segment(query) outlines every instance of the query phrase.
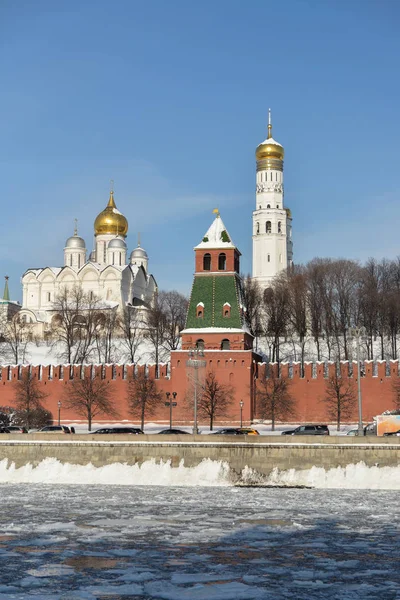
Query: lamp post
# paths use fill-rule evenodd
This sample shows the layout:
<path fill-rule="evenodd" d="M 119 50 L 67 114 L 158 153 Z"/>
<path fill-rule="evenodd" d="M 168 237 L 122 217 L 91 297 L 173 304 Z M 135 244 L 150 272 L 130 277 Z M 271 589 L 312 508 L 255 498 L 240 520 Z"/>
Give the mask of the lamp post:
<path fill-rule="evenodd" d="M 177 392 L 172 392 L 173 400 L 174 401 L 170 401 L 170 397 L 171 393 L 170 392 L 166 392 L 167 401 L 165 402 L 165 406 L 169 407 L 170 411 L 170 429 L 172 429 L 172 409 L 177 406 L 177 402 L 174 400 L 176 400 Z"/>
<path fill-rule="evenodd" d="M 61 401 L 58 401 L 57 405 L 58 407 L 58 424 L 60 427 L 60 420 L 61 408 L 62 404 Z"/>
<path fill-rule="evenodd" d="M 198 434 L 197 417 L 197 396 L 198 376 L 198 372 L 199 368 L 207 366 L 206 360 L 204 360 L 204 351 L 201 347 L 197 347 L 189 350 L 189 358 L 187 361 L 187 366 L 194 369 L 194 413 L 193 434 Z"/>
<path fill-rule="evenodd" d="M 244 403 L 242 399 L 240 402 L 240 427 L 242 427 L 243 421 L 242 414 L 243 416 L 243 409 Z"/>
<path fill-rule="evenodd" d="M 360 356 L 360 339 L 364 336 L 366 331 L 364 327 L 360 327 L 356 326 L 349 329 L 349 333 L 351 337 L 356 339 L 356 350 L 358 373 L 358 436 L 364 436 L 362 413 L 362 407 L 361 384 Z"/>

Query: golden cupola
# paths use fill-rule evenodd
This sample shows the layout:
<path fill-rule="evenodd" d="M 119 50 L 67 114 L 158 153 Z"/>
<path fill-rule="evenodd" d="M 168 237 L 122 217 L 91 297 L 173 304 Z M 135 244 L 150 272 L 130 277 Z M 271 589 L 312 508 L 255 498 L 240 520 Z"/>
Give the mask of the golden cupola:
<path fill-rule="evenodd" d="M 106 234 L 119 235 L 123 237 L 126 237 L 128 230 L 128 222 L 124 215 L 117 209 L 114 199 L 114 192 L 111 191 L 108 203 L 105 209 L 95 218 L 94 227 L 95 235 Z"/>
<path fill-rule="evenodd" d="M 256 153 L 257 167 L 257 171 L 267 169 L 283 170 L 284 149 L 283 146 L 273 139 L 272 135 L 271 112 L 269 109 L 268 136 L 266 140 L 257 146 Z"/>

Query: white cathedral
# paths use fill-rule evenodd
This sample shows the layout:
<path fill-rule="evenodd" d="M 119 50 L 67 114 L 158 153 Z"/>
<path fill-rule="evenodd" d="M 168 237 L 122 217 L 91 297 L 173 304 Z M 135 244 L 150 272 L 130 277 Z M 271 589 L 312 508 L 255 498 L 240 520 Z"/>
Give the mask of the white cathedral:
<path fill-rule="evenodd" d="M 268 137 L 256 148 L 256 208 L 253 213 L 253 247 L 252 276 L 260 285 L 262 289 L 267 287 L 278 273 L 289 268 L 293 265 L 292 218 L 290 209 L 284 206 L 283 166 L 284 152 L 283 146 L 273 139 L 272 134 L 271 114 L 269 110 L 268 131 Z"/>
<path fill-rule="evenodd" d="M 130 306 L 145 310 L 150 306 L 158 287 L 153 276 L 148 273 L 148 255 L 139 244 L 131 253 L 127 265 L 127 245 L 125 241 L 128 230 L 128 222 L 124 215 L 117 209 L 114 199 L 114 194 L 111 190 L 108 205 L 97 217 L 94 223 L 95 246 L 88 259 L 85 241 L 78 235 L 76 226 L 73 235 L 66 240 L 64 251 L 64 266 L 29 269 L 22 275 L 23 301 L 19 317 L 24 321 L 30 324 L 37 335 L 42 336 L 51 329 L 51 320 L 55 315 L 53 303 L 62 289 L 71 289 L 75 286 L 81 286 L 84 292 L 99 300 L 100 310 L 113 310 L 122 311 L 123 307 Z"/>

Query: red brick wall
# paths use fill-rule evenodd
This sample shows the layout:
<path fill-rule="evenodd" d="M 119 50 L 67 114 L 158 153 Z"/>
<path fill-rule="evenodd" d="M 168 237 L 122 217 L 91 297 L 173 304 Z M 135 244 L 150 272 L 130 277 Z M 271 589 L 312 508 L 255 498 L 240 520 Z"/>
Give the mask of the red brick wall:
<path fill-rule="evenodd" d="M 240 399 L 244 402 L 243 417 L 246 422 L 258 417 L 253 386 L 255 370 L 259 381 L 265 374 L 267 365 L 255 363 L 258 356 L 249 351 L 218 352 L 206 351 L 207 370 L 214 370 L 222 383 L 232 383 L 235 389 L 235 398 L 227 416 L 220 422 L 238 422 L 240 417 Z M 297 415 L 296 422 L 312 422 L 327 421 L 327 414 L 325 405 L 322 401 L 325 392 L 327 379 L 324 375 L 324 365 L 318 363 L 313 366 L 306 363 L 304 377 L 301 377 L 300 365 L 294 363 L 291 374 L 291 392 L 297 402 Z M 384 363 L 377 363 L 375 375 L 372 363 L 366 361 L 363 366 L 365 376 L 361 378 L 364 421 L 370 421 L 372 417 L 394 407 L 393 382 L 399 379 L 399 363 L 393 360 L 390 364 L 390 372 L 387 377 Z M 188 356 L 186 351 L 176 351 L 171 353 L 171 366 L 160 365 L 159 372 L 158 387 L 163 393 L 177 391 L 176 401 L 178 405 L 173 412 L 174 421 L 184 423 L 192 420 L 192 409 L 186 402 L 189 370 L 186 365 Z M 57 403 L 71 384 L 71 373 L 76 377 L 80 376 L 81 366 L 32 366 L 32 374 L 38 378 L 39 385 L 48 396 L 44 403 L 57 420 Z M 120 415 L 119 420 L 137 421 L 130 416 L 126 400 L 126 388 L 127 378 L 133 369 L 133 365 L 93 366 L 96 373 L 103 375 L 113 391 Z M 0 405 L 14 405 L 14 384 L 23 371 L 30 367 L 3 367 L 1 371 L 0 388 Z M 146 421 L 169 422 L 169 408 L 161 406 L 156 414 Z M 71 411 L 61 407 L 61 422 L 84 420 Z M 345 362 L 342 366 L 342 377 L 348 377 L 349 365 Z M 354 366 L 354 375 L 350 378 L 357 394 L 357 374 Z M 289 376 L 289 365 L 282 364 L 281 371 L 283 376 Z M 85 376 L 90 376 L 91 367 L 84 366 Z M 151 375 L 155 376 L 155 365 L 148 366 Z M 357 421 L 357 404 L 351 421 Z M 108 422 L 113 419 L 102 418 L 96 421 Z M 334 365 L 329 365 L 329 370 L 333 369 Z"/>
<path fill-rule="evenodd" d="M 220 274 L 224 272 L 218 270 L 218 258 L 220 253 L 226 253 L 226 267 L 225 271 L 229 272 L 235 271 L 235 254 L 238 254 L 236 250 L 232 249 L 220 249 L 210 250 L 204 249 L 206 250 L 195 250 L 195 269 L 196 273 L 206 273 L 217 272 Z M 206 253 L 211 254 L 211 271 L 204 271 L 203 266 L 203 258 Z"/>

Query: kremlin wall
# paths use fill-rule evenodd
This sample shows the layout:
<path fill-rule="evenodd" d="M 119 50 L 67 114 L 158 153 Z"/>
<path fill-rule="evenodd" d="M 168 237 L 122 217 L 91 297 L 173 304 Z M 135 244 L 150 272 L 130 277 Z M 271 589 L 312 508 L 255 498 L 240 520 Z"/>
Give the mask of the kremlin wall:
<path fill-rule="evenodd" d="M 41 390 L 48 394 L 43 406 L 51 411 L 56 422 L 58 409 L 57 404 L 63 397 L 74 379 L 98 375 L 109 383 L 119 415 L 118 422 L 125 420 L 133 422 L 126 401 L 127 381 L 135 369 L 135 365 L 96 365 L 90 366 L 72 365 L 54 366 L 3 366 L 0 371 L 1 405 L 5 406 L 14 404 L 14 383 L 29 369 L 33 377 L 37 378 Z M 235 398 L 225 417 L 217 419 L 216 424 L 238 424 L 240 420 L 239 400 L 243 400 L 243 422 L 248 424 L 259 419 L 255 387 L 262 378 L 266 376 L 268 365 L 255 362 L 248 352 L 232 351 L 206 351 L 207 369 L 214 369 L 220 382 L 233 384 L 235 391 Z M 333 363 L 306 363 L 303 378 L 299 363 L 282 363 L 281 374 L 291 380 L 290 392 L 296 400 L 297 415 L 292 422 L 329 422 L 325 405 L 322 401 L 326 388 L 327 377 L 332 374 L 335 367 Z M 361 383 L 364 422 L 371 421 L 374 416 L 393 409 L 393 382 L 399 379 L 399 361 L 393 361 L 389 363 L 365 361 L 363 365 Z M 178 351 L 173 353 L 170 369 L 167 365 L 159 365 L 158 389 L 163 392 L 177 392 L 177 407 L 173 409 L 173 424 L 189 424 L 193 422 L 193 410 L 185 400 L 188 372 L 186 364 L 187 352 Z M 147 422 L 169 423 L 169 408 L 162 405 L 154 415 L 146 417 Z M 80 415 L 61 407 L 61 423 L 85 422 Z M 345 362 L 341 364 L 343 378 L 349 378 L 349 363 Z M 150 376 L 155 377 L 156 370 L 153 366 L 136 368 L 141 369 L 147 368 Z M 109 423 L 113 421 L 102 416 L 95 423 Z M 357 422 L 357 403 L 355 403 L 353 417 L 350 422 Z M 350 377 L 356 393 L 357 376 Z M 199 424 L 208 425 L 206 420 L 199 419 Z"/>

